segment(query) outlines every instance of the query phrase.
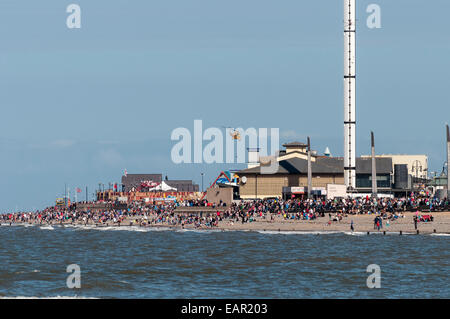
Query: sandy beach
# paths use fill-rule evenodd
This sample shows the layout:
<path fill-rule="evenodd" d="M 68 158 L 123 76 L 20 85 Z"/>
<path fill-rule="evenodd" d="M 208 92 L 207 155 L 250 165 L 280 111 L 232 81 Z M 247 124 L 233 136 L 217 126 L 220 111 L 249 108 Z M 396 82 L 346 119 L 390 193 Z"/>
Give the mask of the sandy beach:
<path fill-rule="evenodd" d="M 298 221 L 288 220 L 278 217 L 273 222 L 267 221 L 257 221 L 243 224 L 239 222 L 231 225 L 229 221 L 224 221 L 219 223 L 219 228 L 230 230 L 245 230 L 288 231 L 350 231 L 350 224 L 353 219 L 354 232 L 378 232 L 374 227 L 374 219 L 376 215 L 349 215 L 338 222 L 333 220 L 330 225 L 328 215 L 311 221 L 303 220 Z M 431 213 L 435 220 L 432 222 L 420 222 L 417 227 L 420 233 L 450 233 L 450 212 L 439 212 L 437 213 Z M 386 223 L 387 220 L 383 220 L 383 228 L 379 231 L 393 232 L 416 233 L 413 220 L 414 212 L 405 212 L 404 218 L 400 218 L 394 221 L 389 221 L 389 227 Z M 422 215 L 426 215 L 430 213 L 422 213 Z"/>
<path fill-rule="evenodd" d="M 330 221 L 329 216 L 320 217 L 315 220 L 285 220 L 281 215 L 274 215 L 274 220 L 270 222 L 270 216 L 268 219 L 258 218 L 254 221 L 245 223 L 233 221 L 227 219 L 219 222 L 218 227 L 211 228 L 213 229 L 251 231 L 276 231 L 333 232 L 350 232 L 351 221 L 353 221 L 354 231 L 369 233 L 380 232 L 417 233 L 417 229 L 420 234 L 441 233 L 450 234 L 450 212 L 441 212 L 431 213 L 434 218 L 433 222 L 419 222 L 416 231 L 415 229 L 413 219 L 415 212 L 405 212 L 403 218 L 392 221 L 383 220 L 383 226 L 381 230 L 374 229 L 374 219 L 376 215 L 372 214 L 358 215 L 349 215 L 340 221 Z M 111 222 L 102 224 L 95 224 L 90 221 L 87 225 L 98 227 L 122 227 L 127 226 L 150 227 L 167 227 L 177 229 L 181 229 L 181 225 L 169 225 L 166 223 L 159 223 L 146 226 L 140 226 L 138 220 L 129 218 L 124 220 L 121 224 Z M 191 224 L 185 224 L 184 229 L 193 229 L 196 227 Z M 53 222 L 52 225 L 65 224 L 71 224 L 68 222 Z M 205 226 L 196 229 L 212 229 Z M 85 225 L 81 222 L 76 222 L 75 225 Z M 421 213 L 421 215 L 429 215 L 429 213 Z M 43 227 L 48 224 L 42 224 Z"/>

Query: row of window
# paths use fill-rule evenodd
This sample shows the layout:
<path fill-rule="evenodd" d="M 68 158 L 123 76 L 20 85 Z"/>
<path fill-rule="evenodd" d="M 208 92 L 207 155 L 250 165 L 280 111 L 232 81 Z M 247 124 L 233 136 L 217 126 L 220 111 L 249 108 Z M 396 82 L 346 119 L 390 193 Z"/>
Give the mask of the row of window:
<path fill-rule="evenodd" d="M 368 188 L 372 187 L 372 177 L 370 174 L 364 175 L 358 174 L 356 178 L 356 187 L 359 188 Z M 377 175 L 376 180 L 377 178 L 377 187 L 384 187 L 388 188 L 391 187 L 391 178 L 390 174 L 386 175 Z"/>

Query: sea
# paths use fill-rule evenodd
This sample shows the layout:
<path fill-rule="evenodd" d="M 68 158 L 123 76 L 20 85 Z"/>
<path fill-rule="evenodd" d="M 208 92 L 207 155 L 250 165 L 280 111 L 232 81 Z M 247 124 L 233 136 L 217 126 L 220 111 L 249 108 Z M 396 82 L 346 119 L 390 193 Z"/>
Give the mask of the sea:
<path fill-rule="evenodd" d="M 191 230 L 176 230 L 165 228 L 114 227 L 2 225 L 0 229 L 0 298 L 229 298 L 287 298 L 450 298 L 450 237 L 446 234 L 418 235 L 405 233 L 401 236 L 397 233 L 373 234 L 342 232 L 298 232 Z M 73 287 L 75 274 L 80 288 Z M 79 272 L 74 271 L 73 265 L 78 268 Z"/>

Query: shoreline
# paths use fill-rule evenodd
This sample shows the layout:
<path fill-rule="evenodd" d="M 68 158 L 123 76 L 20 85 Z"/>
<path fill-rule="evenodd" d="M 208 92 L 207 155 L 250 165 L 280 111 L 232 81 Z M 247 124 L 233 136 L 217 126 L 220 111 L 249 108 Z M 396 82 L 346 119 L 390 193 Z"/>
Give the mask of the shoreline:
<path fill-rule="evenodd" d="M 1 224 L 0 228 L 7 227 L 17 227 L 21 226 L 28 227 L 39 227 L 43 229 L 53 229 L 54 226 L 59 227 L 70 226 L 74 228 L 82 228 L 92 230 L 106 228 L 118 230 L 122 228 L 126 230 L 131 227 L 137 230 L 144 232 L 148 229 L 155 228 L 161 231 L 196 232 L 248 232 L 274 234 L 294 234 L 317 235 L 337 234 L 360 235 L 399 235 L 423 235 L 450 236 L 450 232 L 435 231 L 424 231 L 419 229 L 419 232 L 414 230 L 398 231 L 388 230 L 390 229 L 364 231 L 362 230 L 334 230 L 330 229 L 322 230 L 298 229 L 285 229 L 281 228 L 277 229 L 259 228 L 235 228 L 215 227 L 211 228 L 199 227 L 187 227 L 181 228 L 180 226 L 160 225 L 143 226 L 135 225 L 131 226 L 105 225 L 100 226 L 76 224 L 75 225 L 67 224 L 59 225 L 61 224 L 32 224 L 16 223 L 11 225 Z"/>
<path fill-rule="evenodd" d="M 27 225 L 44 227 L 55 226 L 69 226 L 78 227 L 83 226 L 91 228 L 101 228 L 112 227 L 120 229 L 121 227 L 150 228 L 165 228 L 168 230 L 195 230 L 200 231 L 207 230 L 273 232 L 286 232 L 335 233 L 351 233 L 350 225 L 352 220 L 354 225 L 354 229 L 353 233 L 358 234 L 362 233 L 374 234 L 378 233 L 383 234 L 450 234 L 450 212 L 442 212 L 432 213 L 434 220 L 433 222 L 419 222 L 416 231 L 413 221 L 414 212 L 406 212 L 403 218 L 387 223 L 383 219 L 383 226 L 380 230 L 374 229 L 374 225 L 373 220 L 376 215 L 349 215 L 345 217 L 340 221 L 334 221 L 330 222 L 328 216 L 320 217 L 315 220 L 285 220 L 280 216 L 275 216 L 275 220 L 271 221 L 258 218 L 256 221 L 243 223 L 234 221 L 227 220 L 219 221 L 218 227 L 196 227 L 192 224 L 180 225 L 172 225 L 164 223 L 153 224 L 142 226 L 133 219 L 128 218 L 119 225 L 118 223 L 109 223 L 101 224 L 77 222 L 32 223 L 28 222 L 24 223 L 11 223 L 11 226 Z M 1 227 L 10 226 L 9 224 L 2 223 Z"/>

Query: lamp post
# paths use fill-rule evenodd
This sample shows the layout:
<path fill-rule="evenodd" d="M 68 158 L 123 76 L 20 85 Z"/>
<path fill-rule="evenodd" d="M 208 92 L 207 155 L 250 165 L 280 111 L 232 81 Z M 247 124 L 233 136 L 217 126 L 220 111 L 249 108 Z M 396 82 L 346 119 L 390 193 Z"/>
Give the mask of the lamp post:
<path fill-rule="evenodd" d="M 418 185 L 419 181 L 419 172 L 422 172 L 422 166 L 420 162 L 421 161 L 415 160 L 417 161 L 414 161 L 412 168 L 413 171 L 415 171 L 416 182 Z"/>
<path fill-rule="evenodd" d="M 201 192 L 205 191 L 204 190 L 204 186 L 203 181 L 204 174 L 205 173 L 201 172 L 201 180 L 202 184 L 200 185 L 202 185 Z"/>

